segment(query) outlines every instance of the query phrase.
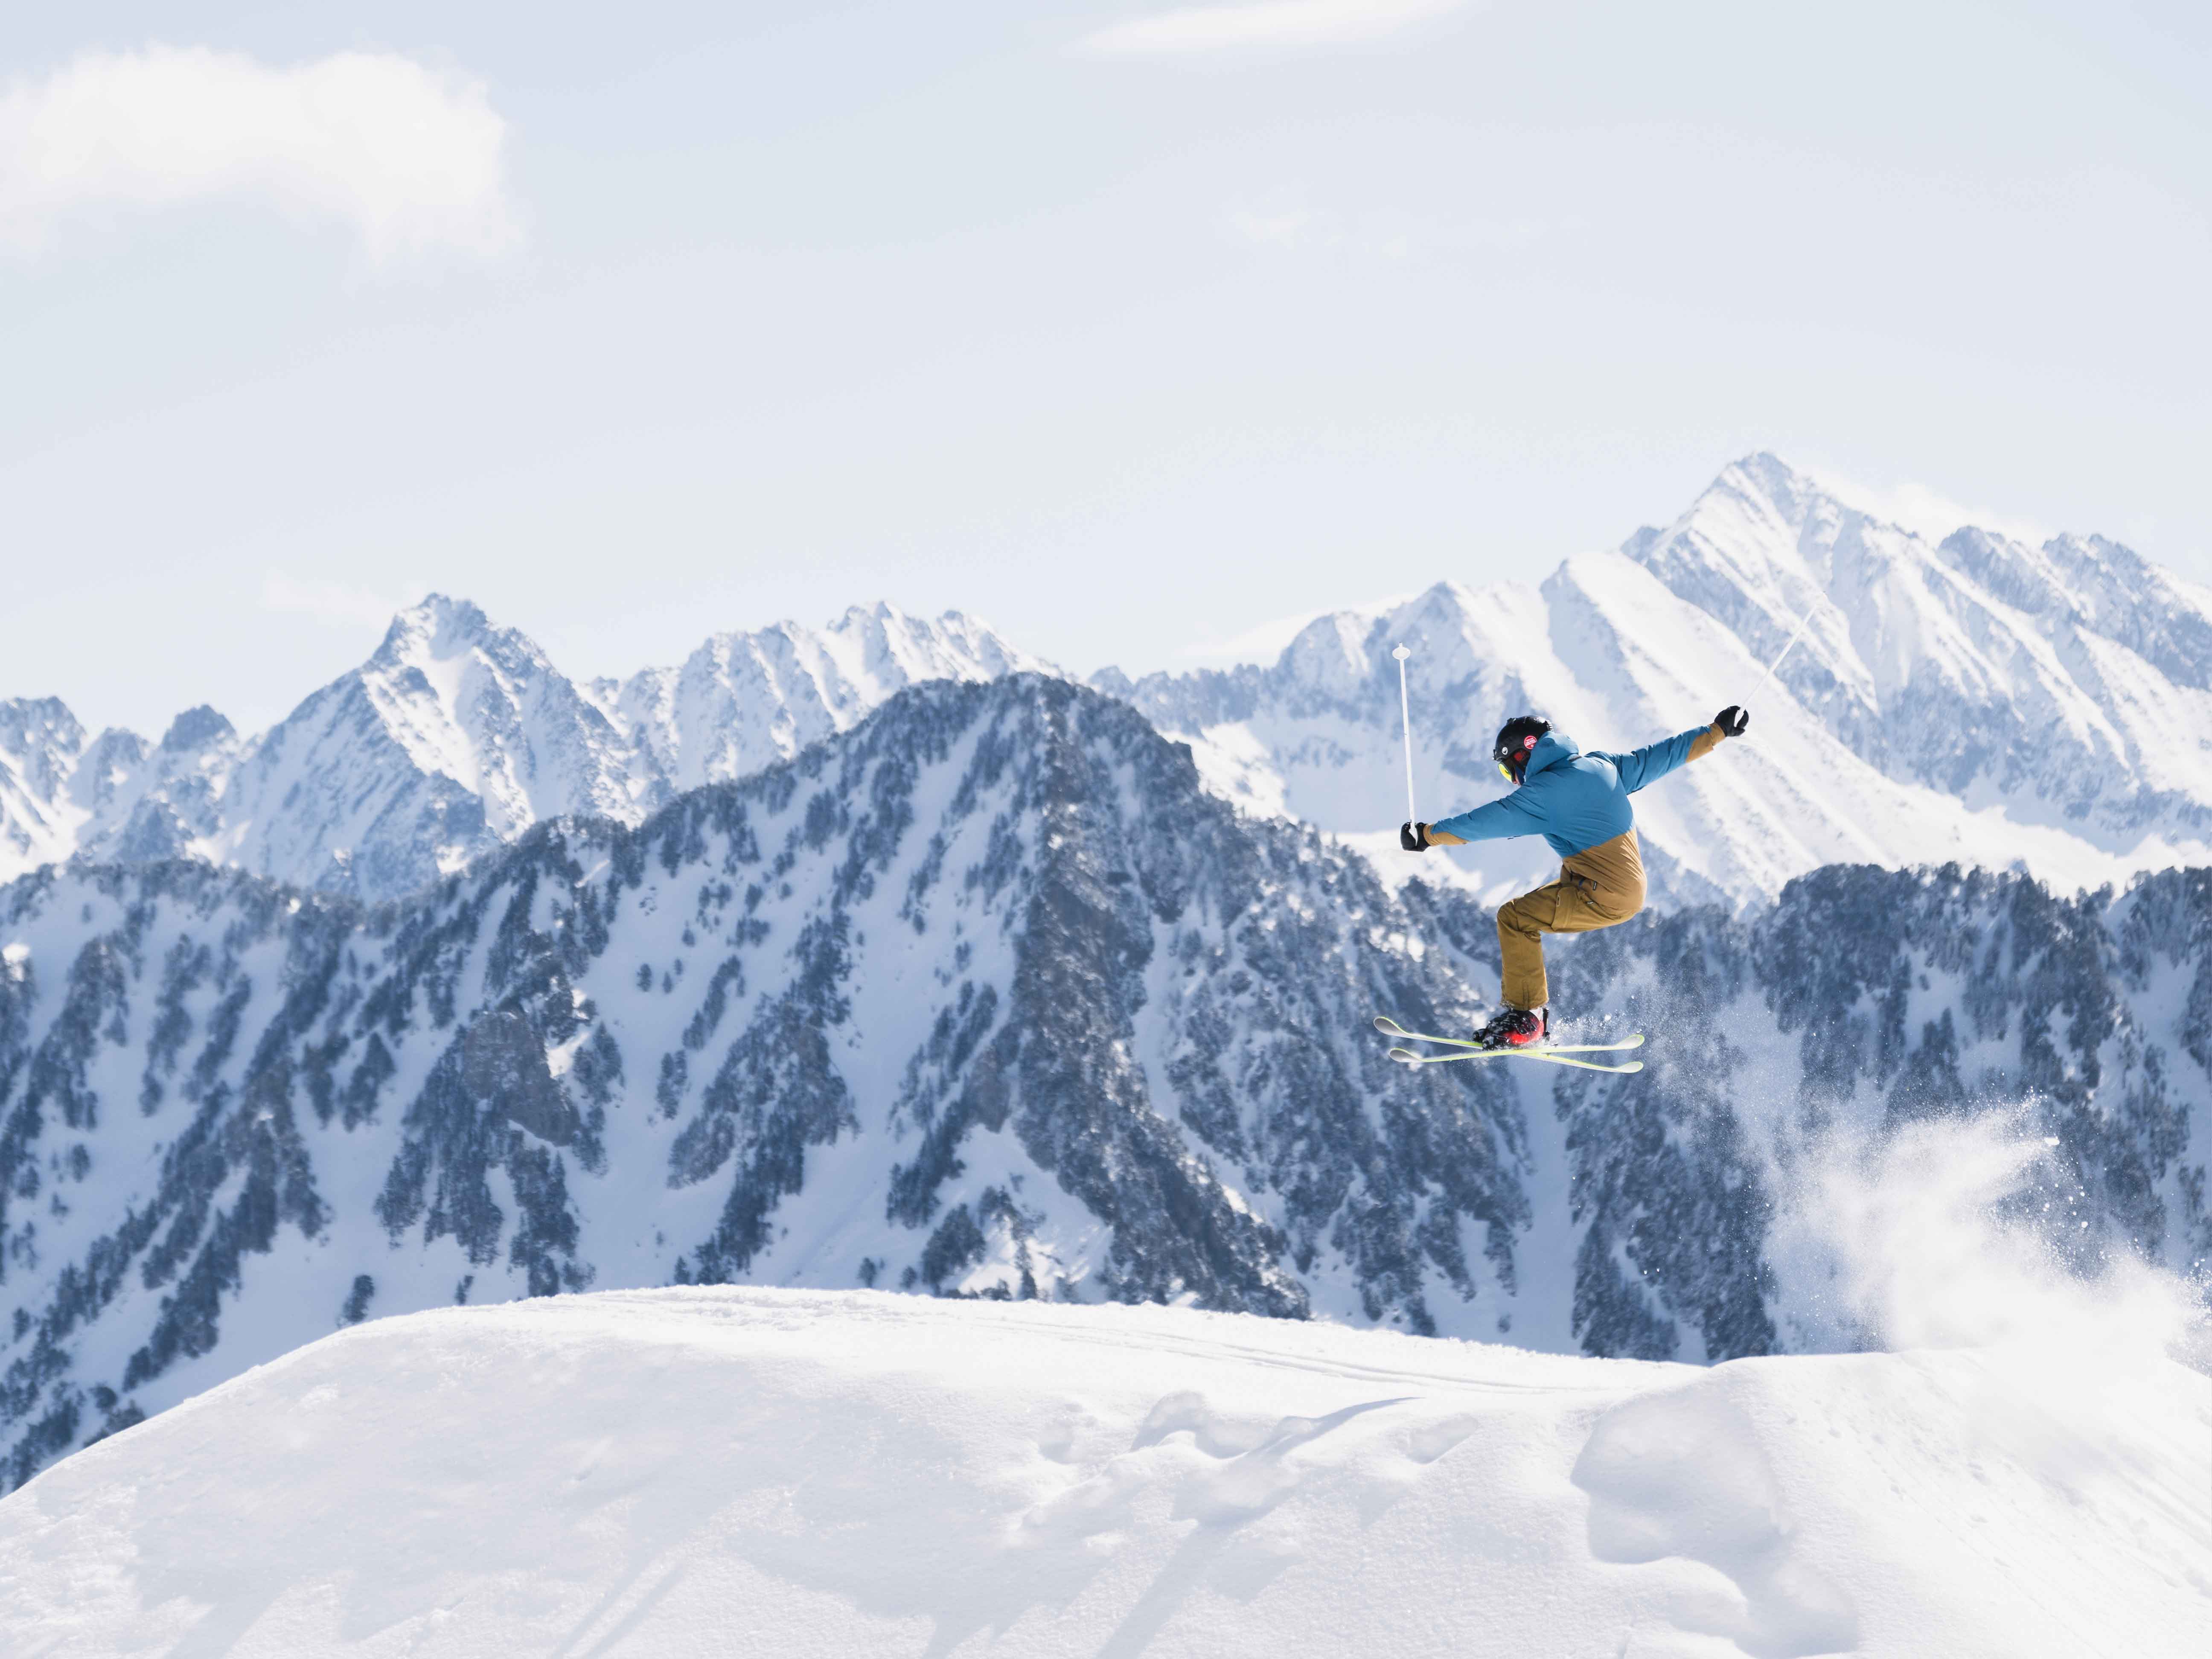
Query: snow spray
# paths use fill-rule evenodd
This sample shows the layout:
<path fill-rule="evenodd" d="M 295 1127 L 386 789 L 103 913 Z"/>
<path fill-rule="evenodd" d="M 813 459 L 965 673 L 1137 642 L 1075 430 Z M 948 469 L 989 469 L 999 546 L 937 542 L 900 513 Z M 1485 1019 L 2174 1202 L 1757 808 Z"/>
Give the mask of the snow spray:
<path fill-rule="evenodd" d="M 1401 700 L 1401 726 L 1404 742 L 1405 764 L 1408 805 L 1408 824 L 1418 822 L 1414 799 L 1413 777 L 1411 751 L 1410 720 L 1405 663 L 1411 654 L 1408 647 L 1401 643 L 1394 649 L 1393 655 L 1399 665 Z"/>
<path fill-rule="evenodd" d="M 1778 1189 L 1769 1245 L 1782 1306 L 1799 1309 L 1784 1346 L 1799 1351 L 1972 1347 L 2017 1352 L 2028 1369 L 2060 1384 L 2164 1355 L 2203 1368 L 2203 1311 L 2180 1277 L 2149 1263 L 2088 1218 L 2075 1179 L 2056 1155 L 2057 1139 L 2036 1133 L 2025 1107 L 1901 1125 L 1889 1131 L 1839 1125 L 1799 1149 L 1774 1176 Z"/>

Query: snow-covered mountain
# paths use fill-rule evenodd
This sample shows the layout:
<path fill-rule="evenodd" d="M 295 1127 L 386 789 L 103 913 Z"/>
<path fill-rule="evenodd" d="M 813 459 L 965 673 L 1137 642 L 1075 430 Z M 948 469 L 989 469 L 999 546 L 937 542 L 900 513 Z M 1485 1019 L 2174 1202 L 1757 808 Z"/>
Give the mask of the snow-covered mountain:
<path fill-rule="evenodd" d="M 2212 1255 L 2203 1152 L 2212 1133 L 2212 876 L 2171 872 L 2121 896 L 2061 901 L 2027 878 L 1837 869 L 1792 886 L 1771 912 L 1657 915 L 1559 951 L 1557 1005 L 1590 1030 L 1633 1021 L 1654 1034 L 1642 1077 L 1606 1079 L 1529 1063 L 1396 1068 L 1367 1021 L 1381 1009 L 1423 1030 L 1461 1030 L 1496 981 L 1489 915 L 1463 890 L 1412 881 L 1390 892 L 1364 859 L 1304 826 L 1240 814 L 1202 787 L 1192 759 L 1125 704 L 1052 677 L 910 687 L 854 728 L 745 779 L 684 794 L 641 825 L 556 820 L 410 902 L 373 909 L 197 863 L 48 868 L 0 890 L 0 1425 L 9 1479 L 346 1322 L 459 1301 L 700 1281 L 1199 1304 L 1649 1358 L 1711 1358 L 1868 1341 L 1870 1315 L 1838 1293 L 1831 1261 L 1786 1225 L 1791 1192 L 1829 1134 L 1889 1138 L 1980 1101 L 2014 1102 L 2047 1201 L 2086 1269 L 2113 1254 L 2201 1270 Z"/>
<path fill-rule="evenodd" d="M 1810 619 L 1780 674 L 1799 702 L 1856 755 L 1893 778 L 1935 787 L 1973 806 L 1997 805 L 2019 823 L 2053 825 L 2112 853 L 2133 852 L 2148 837 L 2203 842 L 2212 829 L 2212 594 L 2100 538 L 2057 537 L 2039 549 L 1977 529 L 1962 529 L 1936 545 L 1850 508 L 1769 455 L 1733 465 L 1670 530 L 1640 533 L 1623 550 L 1679 596 L 1719 619 L 1759 656 L 1778 653 L 1802 616 Z"/>
<path fill-rule="evenodd" d="M 1158 1308 L 997 1306 L 869 1294 L 692 1289 L 581 1297 L 375 1321 L 323 1340 L 74 1458 L 0 1502 L 0 1629 L 40 1659 L 157 1653 L 477 1659 L 493 1654 L 1047 1659 L 1222 1656 L 1863 1655 L 1870 1659 L 2178 1659 L 2200 1651 L 2212 1601 L 2212 1384 L 2144 1345 L 2097 1340 L 1996 1348 L 1743 1361 L 1704 1371 Z"/>
<path fill-rule="evenodd" d="M 1046 665 L 1011 649 L 986 627 L 957 613 L 925 622 L 884 605 L 854 609 L 819 633 L 793 625 L 713 636 L 678 669 L 647 670 L 624 682 L 572 683 L 526 635 L 492 623 L 475 605 L 434 596 L 398 616 L 369 660 L 313 695 L 278 726 L 247 740 L 211 708 L 188 710 L 156 745 L 119 730 L 91 737 L 57 700 L 0 703 L 0 879 L 70 855 L 127 863 L 192 855 L 307 887 L 377 901 L 416 891 L 555 816 L 595 816 L 634 824 L 684 789 L 743 775 L 854 723 L 897 690 L 927 679 L 975 680 Z"/>
<path fill-rule="evenodd" d="M 541 825 L 513 849 L 400 908 L 367 911 L 198 863 L 49 868 L 0 893 L 0 1282 L 13 1316 L 0 1417 L 15 1478 L 109 1422 L 156 1408 L 359 1314 L 585 1287 L 735 1279 L 1200 1302 L 1279 1314 L 1328 1313 L 1434 1327 L 1427 1301 L 1446 1284 L 1462 1317 L 1495 1323 L 1525 1202 L 1509 1166 L 1524 1133 L 1507 1089 L 1493 1076 L 1401 1077 L 1364 1028 L 1378 1005 L 1423 1019 L 1464 1018 L 1472 994 L 1451 971 L 1404 954 L 1412 921 L 1363 864 L 1294 825 L 1242 823 L 1132 709 L 1065 681 L 1024 675 L 982 687 L 938 682 L 907 691 L 858 729 L 741 782 L 691 793 L 633 832 L 603 819 Z"/>
<path fill-rule="evenodd" d="M 2058 538 L 2039 550 L 1971 529 L 1935 544 L 1859 511 L 1769 455 L 1732 465 L 1670 528 L 1640 530 L 1618 552 L 1574 556 L 1541 583 L 1473 589 L 1449 582 L 1381 612 L 1340 612 L 1309 624 L 1273 666 L 1152 676 L 1133 683 L 1109 669 L 1092 683 L 1134 702 L 1163 730 L 1190 742 L 1213 787 L 1257 811 L 1290 814 L 1382 853 L 1405 808 L 1395 645 L 1407 645 L 1419 815 L 1437 818 L 1491 798 L 1504 787 L 1487 758 L 1493 732 L 1509 714 L 1538 711 L 1590 749 L 1624 750 L 1704 722 L 1729 702 L 1753 709 L 1752 738 L 1638 799 L 1639 829 L 1659 902 L 1768 901 L 1793 877 L 1834 861 L 2023 866 L 2069 890 L 2212 854 L 2212 596 L 2101 538 Z M 1556 860 L 1534 841 L 1440 854 L 1493 898 L 1545 878 Z M 1801 617 L 1808 622 L 1774 682 L 1766 668 L 1790 644 Z"/>

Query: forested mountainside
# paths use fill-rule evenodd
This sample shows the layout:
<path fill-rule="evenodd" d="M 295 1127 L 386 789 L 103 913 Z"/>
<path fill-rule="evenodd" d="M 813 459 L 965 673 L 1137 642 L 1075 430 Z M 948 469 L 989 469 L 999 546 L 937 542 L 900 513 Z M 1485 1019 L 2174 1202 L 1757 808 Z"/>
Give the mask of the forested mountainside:
<path fill-rule="evenodd" d="M 1555 949 L 1554 1007 L 1568 1024 L 1632 1025 L 1653 1034 L 1647 1073 L 1621 1080 L 1568 1074 L 1541 1091 L 1561 1126 L 1574 1226 L 1573 1330 L 1585 1352 L 1698 1358 L 1876 1345 L 1884 1338 L 1825 1280 L 1834 1264 L 1823 1251 L 1804 1260 L 1793 1212 L 1826 1200 L 1802 1190 L 1844 1157 L 1872 1154 L 1910 1127 L 1998 1111 L 2007 1135 L 2048 1146 L 1991 1219 L 2035 1236 L 2053 1270 L 2093 1273 L 2126 1254 L 2165 1265 L 2212 1297 L 2212 1225 L 2204 1173 L 2212 1143 L 2212 869 L 2167 870 L 2126 890 L 2063 897 L 2021 874 L 1939 869 L 1902 872 L 1867 866 L 1830 866 L 1792 883 L 1771 909 L 1740 918 L 1717 908 L 1652 915 Z M 1437 916 L 1455 946 L 1496 958 L 1489 913 L 1453 894 Z"/>
<path fill-rule="evenodd" d="M 1413 881 L 1390 893 L 1364 861 L 1300 825 L 1244 817 L 1201 787 L 1189 757 L 1121 704 L 1059 679 L 915 688 L 854 731 L 746 781 L 689 793 L 641 827 L 558 823 L 412 902 L 371 908 L 191 862 L 44 870 L 0 891 L 0 1298 L 9 1319 L 0 1408 L 10 1476 L 348 1320 L 451 1302 L 685 1281 L 878 1285 L 920 1292 L 1155 1300 L 1514 1340 L 1605 1355 L 1715 1357 L 1865 1340 L 1771 1257 L 1793 1158 L 1840 1124 L 1870 1132 L 1989 1101 L 2024 1102 L 2079 1251 L 2121 1247 L 2200 1270 L 2209 1252 L 2203 1173 L 2212 1021 L 2212 875 L 2170 872 L 2118 896 L 2061 899 L 2022 877 L 1835 868 L 1793 884 L 1771 912 L 1656 915 L 1557 951 L 1559 1009 L 1583 1029 L 1651 1032 L 1642 1076 L 1606 1079 L 1513 1060 L 1404 1071 L 1368 1024 L 1382 1009 L 1422 1030 L 1461 1030 L 1494 981 L 1490 915 L 1462 890 Z"/>
<path fill-rule="evenodd" d="M 739 783 L 693 792 L 640 828 L 556 823 L 413 902 L 373 910 L 195 863 L 48 869 L 0 890 L 0 1287 L 10 1319 L 1 1413 L 13 1480 L 76 1443 L 353 1318 L 452 1302 L 597 1287 L 734 1280 L 1133 1299 L 1437 1326 L 1439 1311 L 1493 1321 L 1513 1287 L 1526 1127 L 1506 1079 L 1463 1067 L 1411 1078 L 1387 1060 L 1366 1018 L 1384 1006 L 1427 1022 L 1468 1018 L 1474 989 L 1423 949 L 1424 923 L 1383 892 L 1367 865 L 1297 825 L 1241 820 L 1131 708 L 1063 681 L 1024 675 L 988 686 L 933 684 L 902 695 L 857 731 Z"/>

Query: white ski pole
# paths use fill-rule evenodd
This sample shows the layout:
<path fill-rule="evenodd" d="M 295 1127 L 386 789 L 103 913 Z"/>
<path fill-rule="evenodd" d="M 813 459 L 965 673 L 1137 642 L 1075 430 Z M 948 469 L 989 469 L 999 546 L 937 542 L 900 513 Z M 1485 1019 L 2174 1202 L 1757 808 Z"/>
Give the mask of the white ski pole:
<path fill-rule="evenodd" d="M 1768 666 L 1767 676 L 1778 684 L 1778 667 L 1800 638 L 1812 613 L 1812 607 L 1808 606 L 1808 610 L 1802 615 L 1796 629 L 1783 649 Z"/>
<path fill-rule="evenodd" d="M 1411 754 L 1410 719 L 1405 664 L 1411 653 L 1409 648 L 1400 643 L 1392 653 L 1399 665 L 1401 697 L 1401 726 L 1404 740 L 1405 763 L 1408 803 L 1408 824 L 1418 822 L 1414 797 L 1413 766 Z"/>

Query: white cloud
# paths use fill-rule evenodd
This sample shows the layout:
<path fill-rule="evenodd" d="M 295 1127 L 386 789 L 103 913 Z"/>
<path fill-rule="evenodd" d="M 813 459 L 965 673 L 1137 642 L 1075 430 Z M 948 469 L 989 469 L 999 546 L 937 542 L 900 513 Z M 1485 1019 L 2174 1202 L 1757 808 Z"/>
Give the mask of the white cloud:
<path fill-rule="evenodd" d="M 1103 55 L 1165 55 L 1270 46 L 1311 46 L 1357 43 L 1382 38 L 1419 22 L 1464 9 L 1469 0 L 1258 0 L 1255 3 L 1186 8 L 1136 19 L 1097 31 L 1078 42 L 1079 50 Z"/>
<path fill-rule="evenodd" d="M 394 597 L 337 583 L 299 580 L 278 570 L 266 571 L 260 597 L 264 611 L 308 616 L 324 623 L 366 625 L 382 629 L 398 612 L 421 600 L 428 591 L 418 584 L 410 586 L 403 596 Z"/>
<path fill-rule="evenodd" d="M 239 53 L 153 46 L 135 53 L 86 52 L 40 79 L 17 79 L 0 97 L 0 242 L 33 250 L 45 244 L 58 223 L 96 210 L 167 207 L 221 200 L 261 200 L 302 220 L 331 219 L 350 225 L 372 258 L 382 261 L 441 246 L 486 256 L 509 244 L 516 234 L 503 189 L 506 123 L 490 106 L 485 87 L 390 52 L 351 51 L 290 66 L 272 66 Z"/>

